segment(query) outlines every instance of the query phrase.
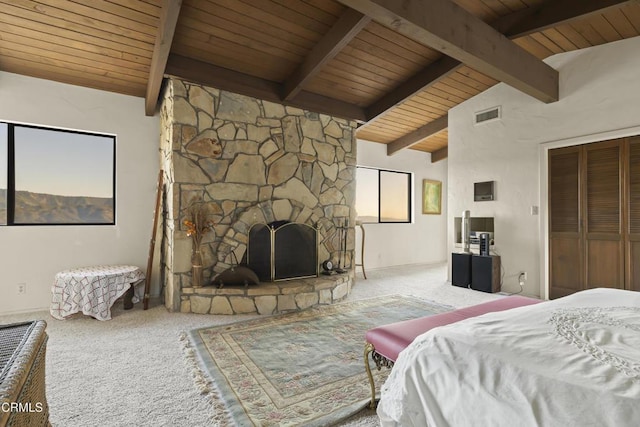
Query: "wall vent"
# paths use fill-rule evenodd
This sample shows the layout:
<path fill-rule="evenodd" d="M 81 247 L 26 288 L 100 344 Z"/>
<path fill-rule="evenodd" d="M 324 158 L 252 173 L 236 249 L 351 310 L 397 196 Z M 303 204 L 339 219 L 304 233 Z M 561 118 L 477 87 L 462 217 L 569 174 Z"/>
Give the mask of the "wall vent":
<path fill-rule="evenodd" d="M 489 109 L 477 112 L 475 112 L 474 117 L 474 124 L 478 124 L 485 123 L 491 121 L 500 120 L 501 116 L 501 106 L 496 106 L 498 107 L 493 107 Z"/>

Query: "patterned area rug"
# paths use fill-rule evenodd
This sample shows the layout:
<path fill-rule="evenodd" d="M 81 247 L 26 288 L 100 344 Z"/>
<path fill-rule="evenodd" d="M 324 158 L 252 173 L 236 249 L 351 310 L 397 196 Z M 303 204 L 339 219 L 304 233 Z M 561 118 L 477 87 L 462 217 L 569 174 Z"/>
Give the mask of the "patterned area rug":
<path fill-rule="evenodd" d="M 223 400 L 227 414 L 238 426 L 316 426 L 329 425 L 352 415 L 365 407 L 370 399 L 370 390 L 363 359 L 365 332 L 372 327 L 403 320 L 450 311 L 452 307 L 404 296 L 393 295 L 317 308 L 301 312 L 250 320 L 227 325 L 198 329 L 189 332 L 190 344 L 197 354 L 204 371 L 212 380 L 218 396 Z M 380 385 L 388 374 L 387 369 L 376 373 L 376 386 Z"/>

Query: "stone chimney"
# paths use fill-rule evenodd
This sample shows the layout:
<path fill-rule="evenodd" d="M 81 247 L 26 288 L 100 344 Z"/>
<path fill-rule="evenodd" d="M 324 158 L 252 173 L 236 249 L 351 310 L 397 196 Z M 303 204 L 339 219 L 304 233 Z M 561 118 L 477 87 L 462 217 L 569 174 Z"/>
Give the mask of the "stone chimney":
<path fill-rule="evenodd" d="M 173 79 L 169 79 L 161 106 L 161 167 L 164 171 L 167 214 L 164 220 L 164 270 L 165 304 L 172 311 L 186 311 L 188 297 L 181 290 L 191 286 L 191 242 L 182 225 L 186 205 L 195 196 L 210 204 L 214 213 L 215 227 L 203 240 L 204 284 L 209 283 L 212 277 L 230 266 L 233 252 L 240 261 L 246 250 L 249 228 L 252 224 L 286 220 L 317 226 L 320 230 L 319 253 L 320 262 L 330 259 L 337 265 L 340 247 L 338 227 L 346 223 L 355 224 L 355 165 L 356 161 L 355 122 L 303 110 Z M 354 229 L 350 227 L 347 237 L 346 266 L 352 266 L 354 246 Z"/>

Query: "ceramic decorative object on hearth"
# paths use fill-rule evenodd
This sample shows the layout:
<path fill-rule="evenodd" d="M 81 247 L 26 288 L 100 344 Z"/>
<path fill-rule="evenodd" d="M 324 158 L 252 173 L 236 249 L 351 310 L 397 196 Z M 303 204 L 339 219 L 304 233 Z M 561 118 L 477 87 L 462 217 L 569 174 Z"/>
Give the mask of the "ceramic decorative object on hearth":
<path fill-rule="evenodd" d="M 192 270 L 192 287 L 202 287 L 203 263 L 201 251 L 201 246 L 204 235 L 212 229 L 214 224 L 210 217 L 209 207 L 204 201 L 197 199 L 193 199 L 187 208 L 186 218 L 184 219 L 183 223 L 187 230 L 187 235 L 192 238 L 192 254 L 191 258 Z"/>

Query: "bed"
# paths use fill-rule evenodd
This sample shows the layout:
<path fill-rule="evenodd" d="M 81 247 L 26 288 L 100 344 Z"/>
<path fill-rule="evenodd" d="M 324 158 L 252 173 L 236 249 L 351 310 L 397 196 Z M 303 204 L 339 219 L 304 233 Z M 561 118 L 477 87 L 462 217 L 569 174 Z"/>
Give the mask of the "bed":
<path fill-rule="evenodd" d="M 383 386 L 377 411 L 383 426 L 510 426 L 640 426 L 640 292 L 598 288 L 584 291 L 552 301 L 479 316 L 434 329 L 418 337 L 400 354 L 388 379 Z"/>

